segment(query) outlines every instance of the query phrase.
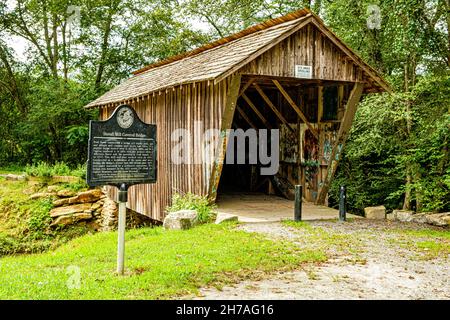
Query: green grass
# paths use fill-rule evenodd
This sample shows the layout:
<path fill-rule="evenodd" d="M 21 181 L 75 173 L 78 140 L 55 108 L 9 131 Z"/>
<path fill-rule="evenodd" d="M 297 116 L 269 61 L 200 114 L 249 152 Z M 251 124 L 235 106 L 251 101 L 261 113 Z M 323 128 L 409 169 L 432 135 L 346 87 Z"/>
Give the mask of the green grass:
<path fill-rule="evenodd" d="M 313 230 L 313 228 L 308 222 L 302 221 L 284 220 L 282 222 L 284 226 L 292 227 L 298 229 L 300 229 Z"/>
<path fill-rule="evenodd" d="M 11 166 L 4 167 L 0 167 L 0 174 L 22 174 L 26 171 L 24 171 L 24 167 L 16 165 L 9 165 Z"/>
<path fill-rule="evenodd" d="M 444 257 L 449 255 L 450 253 L 450 244 L 436 241 L 420 241 L 415 244 L 417 250 L 423 253 L 424 254 L 422 258 L 425 259 L 434 259 L 438 257 Z"/>
<path fill-rule="evenodd" d="M 450 230 L 422 229 L 417 230 L 393 230 L 393 233 L 397 235 L 397 238 L 391 242 L 398 243 L 402 246 L 410 249 L 417 253 L 416 257 L 420 260 L 429 260 L 439 258 L 447 258 L 450 254 Z"/>
<path fill-rule="evenodd" d="M 71 168 L 63 162 L 57 162 L 53 165 L 43 162 L 32 165 L 27 165 L 24 169 L 25 173 L 30 176 L 37 177 L 50 178 L 56 176 L 75 176 L 81 178 L 85 178 L 86 169 L 86 165 L 80 165 L 76 168 Z"/>
<path fill-rule="evenodd" d="M 319 250 L 303 250 L 288 242 L 266 240 L 261 236 L 234 230 L 232 224 L 216 225 L 207 224 L 185 231 L 166 231 L 160 228 L 126 231 L 126 276 L 115 275 L 116 257 L 116 233 L 102 233 L 86 236 L 73 240 L 52 252 L 34 255 L 4 257 L 0 259 L 0 299 L 162 299 L 196 293 L 200 286 L 220 286 L 238 281 L 240 279 L 255 278 L 271 271 L 293 269 L 303 263 L 325 261 L 326 255 Z M 73 270 L 80 270 L 81 280 L 79 289 L 69 289 L 68 284 L 73 278 Z"/>
<path fill-rule="evenodd" d="M 412 237 L 419 238 L 428 238 L 445 239 L 450 240 L 450 230 L 445 230 L 444 228 L 441 232 L 441 230 L 429 229 L 422 229 L 418 230 L 396 230 L 395 232 L 404 234 Z"/>

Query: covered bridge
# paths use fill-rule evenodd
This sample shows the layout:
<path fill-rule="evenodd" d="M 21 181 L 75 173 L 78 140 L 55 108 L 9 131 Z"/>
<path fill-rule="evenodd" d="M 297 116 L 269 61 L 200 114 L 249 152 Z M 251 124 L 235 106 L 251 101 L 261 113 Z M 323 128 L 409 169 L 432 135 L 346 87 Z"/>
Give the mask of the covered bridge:
<path fill-rule="evenodd" d="M 390 91 L 389 86 L 378 73 L 361 59 L 326 27 L 320 18 L 306 8 L 254 26 L 186 53 L 172 57 L 137 70 L 133 76 L 86 106 L 88 108 L 100 108 L 100 119 L 107 119 L 120 104 L 129 104 L 134 108 L 143 121 L 157 125 L 158 180 L 156 184 L 135 186 L 130 189 L 128 206 L 132 209 L 161 221 L 173 194 L 190 192 L 216 199 L 218 193 L 234 190 L 286 193 L 282 186 L 301 183 L 307 200 L 322 204 L 326 201 L 328 189 L 362 94 Z M 228 141 L 226 131 L 231 128 L 280 129 L 280 168 L 275 177 L 260 176 L 256 165 L 229 165 L 223 163 Z M 171 153 L 179 141 L 172 141 L 173 131 L 182 128 L 192 133 L 187 142 L 190 147 L 186 155 L 190 163 L 175 164 L 171 159 Z M 205 143 L 204 130 L 219 129 L 222 133 L 210 149 L 198 148 Z M 208 152 L 209 162 L 196 162 L 199 153 Z M 112 197 L 115 191 L 111 188 Z"/>

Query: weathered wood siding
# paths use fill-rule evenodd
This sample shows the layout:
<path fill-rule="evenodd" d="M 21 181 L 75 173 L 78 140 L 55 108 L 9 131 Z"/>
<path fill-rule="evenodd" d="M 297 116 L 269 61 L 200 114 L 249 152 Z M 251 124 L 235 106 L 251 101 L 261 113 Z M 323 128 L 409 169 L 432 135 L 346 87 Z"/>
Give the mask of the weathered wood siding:
<path fill-rule="evenodd" d="M 336 80 L 349 81 L 364 81 L 363 76 L 363 72 L 360 67 L 356 66 L 351 59 L 318 30 L 314 25 L 310 24 L 298 31 L 258 57 L 239 70 L 241 74 L 249 74 L 288 77 L 294 77 L 295 65 L 307 65 L 312 66 L 314 79 Z"/>
<path fill-rule="evenodd" d="M 228 79 L 216 85 L 206 82 L 186 85 L 175 89 L 152 94 L 138 100 L 126 101 L 133 107 L 144 122 L 157 125 L 157 183 L 149 185 L 140 185 L 131 187 L 129 191 L 129 199 L 128 206 L 133 210 L 159 220 L 163 220 L 166 206 L 170 205 L 172 195 L 176 192 L 186 193 L 190 192 L 200 195 L 207 195 L 212 167 L 212 163 L 205 163 L 195 164 L 195 157 L 199 157 L 199 153 L 204 152 L 203 145 L 204 141 L 203 136 L 204 130 L 221 127 L 222 112 L 225 105 L 227 90 L 230 83 Z M 188 157 L 192 164 L 176 164 L 171 161 L 172 148 L 178 143 L 171 141 L 171 135 L 177 129 L 186 129 L 190 131 L 192 137 L 189 141 Z M 118 105 L 114 104 L 101 108 L 100 119 L 107 119 Z M 110 187 L 110 196 L 116 200 L 116 189 Z M 210 159 L 214 159 L 216 148 L 210 148 Z M 202 127 L 198 127 L 198 123 L 202 123 Z"/>

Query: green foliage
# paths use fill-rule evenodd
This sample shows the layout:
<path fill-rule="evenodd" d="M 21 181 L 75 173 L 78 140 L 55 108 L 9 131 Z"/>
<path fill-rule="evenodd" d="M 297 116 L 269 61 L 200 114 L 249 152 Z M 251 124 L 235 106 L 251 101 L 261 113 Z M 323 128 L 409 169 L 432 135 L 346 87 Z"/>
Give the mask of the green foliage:
<path fill-rule="evenodd" d="M 86 175 L 86 165 L 77 165 L 76 169 L 71 169 L 66 163 L 62 162 L 56 162 L 53 166 L 45 162 L 40 162 L 34 165 L 27 165 L 24 170 L 27 175 L 34 177 L 39 177 L 50 178 L 56 176 L 73 176 L 78 177 L 84 179 Z"/>
<path fill-rule="evenodd" d="M 196 210 L 198 215 L 198 219 L 200 223 L 204 223 L 211 222 L 215 217 L 213 210 L 217 209 L 216 208 L 215 204 L 211 204 L 211 201 L 205 196 L 201 196 L 190 193 L 188 193 L 181 195 L 177 193 L 172 196 L 172 205 L 166 209 L 168 212 L 172 212 L 189 209 L 190 210 Z"/>
<path fill-rule="evenodd" d="M 448 111 L 450 106 L 450 76 L 422 77 L 411 93 L 398 93 L 390 95 L 367 96 L 359 107 L 344 154 L 330 192 L 330 203 L 337 205 L 340 184 L 347 186 L 349 208 L 360 213 L 365 206 L 385 204 L 388 209 L 402 208 L 406 187 L 412 192 L 412 199 L 418 211 L 450 211 L 449 166 L 450 162 L 449 155 L 450 118 Z M 413 182 L 407 187 L 405 183 L 408 167 L 412 172 Z M 412 123 L 411 133 L 408 133 L 407 123 L 409 119 Z M 408 104 L 411 110 L 407 112 Z"/>
<path fill-rule="evenodd" d="M 51 217 L 49 216 L 49 212 L 53 207 L 51 199 L 46 199 L 37 201 L 30 206 L 29 210 L 33 213 L 29 219 L 28 218 L 27 224 L 28 230 L 32 233 L 32 237 L 37 238 L 42 238 L 46 229 L 47 231 L 52 221 Z"/>
<path fill-rule="evenodd" d="M 209 286 L 221 287 L 245 279 L 249 279 L 275 271 L 292 270 L 304 263 L 323 262 L 327 258 L 321 250 L 307 250 L 288 242 L 266 240 L 263 236 L 235 230 L 229 225 L 206 224 L 186 231 L 166 231 L 161 228 L 146 228 L 127 231 L 126 236 L 127 255 L 126 276 L 118 277 L 112 272 L 116 267 L 117 232 L 99 233 L 78 238 L 52 252 L 42 254 L 2 258 L 0 277 L 0 298 L 17 299 L 166 299 L 197 293 L 200 287 Z M 73 274 L 67 271 L 69 266 L 79 268 L 81 279 L 81 287 L 68 291 L 67 282 Z"/>
<path fill-rule="evenodd" d="M 40 162 L 35 165 L 27 165 L 25 168 L 25 173 L 30 176 L 37 177 L 51 177 L 59 175 L 63 176 L 67 176 L 71 175 L 71 171 L 69 167 L 65 163 L 61 162 L 57 162 L 53 165 L 44 162 Z"/>
<path fill-rule="evenodd" d="M 68 143 L 72 146 L 76 145 L 77 144 L 84 144 L 86 140 L 87 141 L 89 134 L 89 130 L 88 126 L 84 125 L 73 125 L 68 128 L 66 138 Z"/>

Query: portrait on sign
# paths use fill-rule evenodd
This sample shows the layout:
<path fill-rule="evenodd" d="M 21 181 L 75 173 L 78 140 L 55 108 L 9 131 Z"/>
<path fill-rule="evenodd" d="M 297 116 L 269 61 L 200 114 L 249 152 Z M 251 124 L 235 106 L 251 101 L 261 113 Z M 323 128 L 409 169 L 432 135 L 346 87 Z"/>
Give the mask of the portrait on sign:
<path fill-rule="evenodd" d="M 131 108 L 127 107 L 125 107 L 118 111 L 117 120 L 118 123 L 121 128 L 125 129 L 129 128 L 133 124 L 134 118 L 133 110 Z"/>

